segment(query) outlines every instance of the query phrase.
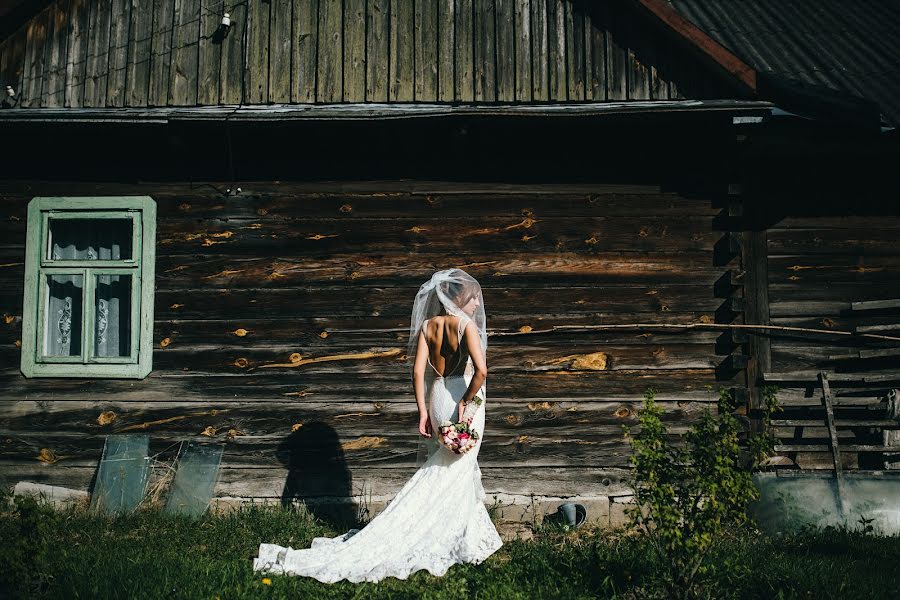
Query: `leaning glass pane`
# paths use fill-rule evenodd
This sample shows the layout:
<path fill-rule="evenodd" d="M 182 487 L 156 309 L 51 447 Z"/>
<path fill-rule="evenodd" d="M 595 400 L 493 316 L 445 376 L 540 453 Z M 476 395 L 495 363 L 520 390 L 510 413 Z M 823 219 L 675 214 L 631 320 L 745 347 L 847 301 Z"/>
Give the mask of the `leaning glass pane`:
<path fill-rule="evenodd" d="M 91 510 L 115 513 L 130 511 L 136 508 L 142 499 L 149 477 L 149 460 L 148 456 L 149 434 L 120 434 L 107 436 L 105 442 L 101 459 L 96 475 L 91 498 Z"/>
<path fill-rule="evenodd" d="M 43 355 L 48 357 L 77 356 L 81 355 L 82 327 L 83 275 L 48 275 L 46 302 L 44 306 L 44 348 Z"/>
<path fill-rule="evenodd" d="M 80 219 L 50 218 L 49 223 L 49 238 L 48 259 L 55 260 L 127 260 L 132 258 L 132 219 Z"/>
<path fill-rule="evenodd" d="M 131 351 L 131 297 L 132 275 L 97 275 L 95 284 L 94 315 L 94 357 L 128 357 Z"/>
<path fill-rule="evenodd" d="M 202 515 L 206 510 L 212 498 L 219 471 L 219 467 L 224 449 L 223 444 L 199 444 L 188 441 L 177 461 L 177 468 L 166 507 L 166 512 L 197 516 Z"/>

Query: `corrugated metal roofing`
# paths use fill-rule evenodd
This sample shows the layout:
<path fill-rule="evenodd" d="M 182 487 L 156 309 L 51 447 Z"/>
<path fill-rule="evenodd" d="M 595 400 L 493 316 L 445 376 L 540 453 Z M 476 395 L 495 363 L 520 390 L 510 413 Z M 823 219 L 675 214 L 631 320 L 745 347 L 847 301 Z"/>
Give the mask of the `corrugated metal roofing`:
<path fill-rule="evenodd" d="M 877 102 L 886 120 L 893 125 L 900 125 L 900 0 L 719 0 L 667 0 L 678 12 L 758 71 L 772 72 L 808 83 L 822 85 Z"/>

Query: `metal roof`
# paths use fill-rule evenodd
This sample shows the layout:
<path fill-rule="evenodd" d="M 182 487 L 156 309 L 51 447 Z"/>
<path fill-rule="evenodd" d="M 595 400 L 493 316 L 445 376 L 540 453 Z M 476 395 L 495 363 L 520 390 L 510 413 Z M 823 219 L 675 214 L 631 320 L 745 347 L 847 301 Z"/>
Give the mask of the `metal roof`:
<path fill-rule="evenodd" d="M 900 0 L 857 0 L 853 2 L 842 0 L 667 0 L 678 12 L 758 71 L 775 73 L 810 84 L 823 86 L 871 100 L 879 104 L 885 120 L 896 127 L 900 123 Z"/>

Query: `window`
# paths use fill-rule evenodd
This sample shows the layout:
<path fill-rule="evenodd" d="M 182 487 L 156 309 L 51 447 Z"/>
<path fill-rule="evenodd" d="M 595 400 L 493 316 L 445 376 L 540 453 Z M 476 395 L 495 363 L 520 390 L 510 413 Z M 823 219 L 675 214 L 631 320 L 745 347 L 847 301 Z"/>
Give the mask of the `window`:
<path fill-rule="evenodd" d="M 25 376 L 142 378 L 150 372 L 152 363 L 153 289 L 155 258 L 155 202 L 148 196 L 122 197 L 37 197 L 30 202 L 28 211 L 21 370 Z"/>

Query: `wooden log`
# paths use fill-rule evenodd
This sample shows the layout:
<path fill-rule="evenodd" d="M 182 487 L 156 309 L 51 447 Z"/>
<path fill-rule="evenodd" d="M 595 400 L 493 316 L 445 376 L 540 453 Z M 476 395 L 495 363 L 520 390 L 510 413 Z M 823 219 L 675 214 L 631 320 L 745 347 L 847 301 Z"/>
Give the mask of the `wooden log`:
<path fill-rule="evenodd" d="M 344 5 L 343 30 L 344 45 L 343 68 L 343 102 L 363 102 L 366 98 L 366 0 L 347 0 Z"/>
<path fill-rule="evenodd" d="M 122 107 L 126 105 L 126 91 L 128 64 L 129 26 L 130 28 L 132 0 L 112 0 L 109 47 L 109 73 L 107 82 L 106 105 L 112 107 Z"/>
<path fill-rule="evenodd" d="M 474 47 L 475 41 L 474 18 L 474 0 L 457 0 L 455 14 L 455 51 L 454 66 L 455 102 L 473 102 L 475 97 L 475 82 L 474 78 L 475 62 Z"/>
<path fill-rule="evenodd" d="M 51 6 L 48 21 L 48 31 L 46 53 L 46 66 L 45 79 L 41 94 L 41 106 L 48 107 L 62 107 L 65 103 L 67 43 L 68 25 L 68 0 L 61 0 Z"/>
<path fill-rule="evenodd" d="M 174 254 L 208 253 L 220 256 L 270 255 L 276 252 L 322 254 L 330 252 L 419 252 L 427 248 L 428 252 L 462 256 L 486 251 L 538 254 L 552 252 L 567 252 L 586 255 L 617 252 L 679 252 L 710 255 L 715 242 L 715 232 L 703 231 L 702 220 L 647 219 L 642 225 L 639 220 L 596 218 L 551 218 L 536 220 L 530 217 L 516 219 L 484 217 L 479 219 L 461 218 L 450 222 L 440 219 L 396 219 L 387 224 L 375 219 L 329 219 L 286 222 L 282 221 L 242 222 L 234 220 L 201 222 L 176 219 L 158 221 L 159 253 Z"/>
<path fill-rule="evenodd" d="M 153 37 L 154 4 L 153 0 L 131 0 L 130 21 L 127 44 L 126 89 L 125 105 L 133 107 L 148 105 L 149 78 L 151 59 L 151 44 Z M 73 33 L 69 43 L 79 43 L 74 36 L 78 35 L 73 24 Z M 87 6 L 87 0 L 70 0 L 80 6 Z M 72 75 L 71 71 L 69 77 L 71 82 Z M 73 12 L 73 22 L 76 17 Z"/>
<path fill-rule="evenodd" d="M 175 0 L 153 0 L 153 27 L 152 31 L 149 79 L 148 106 L 168 106 L 170 95 L 169 91 L 171 56 Z M 95 106 L 88 103 L 88 95 L 87 90 L 91 88 L 89 82 L 86 86 L 85 101 L 85 106 Z M 91 76 L 90 60 L 91 52 L 89 49 L 88 76 Z"/>
<path fill-rule="evenodd" d="M 414 3 L 414 63 L 415 69 L 414 73 L 415 83 L 414 97 L 416 101 L 424 101 L 433 102 L 438 100 L 438 46 L 439 28 L 445 24 L 438 22 L 438 6 L 441 2 L 437 0 L 425 0 Z"/>
<path fill-rule="evenodd" d="M 318 9 L 319 29 L 317 61 L 318 66 L 316 99 L 321 102 L 340 102 L 343 93 L 342 80 L 342 58 L 343 48 L 342 25 L 342 0 L 320 0 Z"/>
<path fill-rule="evenodd" d="M 351 283 L 370 285 L 417 285 L 428 278 L 437 268 L 434 260 L 427 256 L 406 255 L 372 263 L 363 268 L 358 262 L 359 254 L 333 254 L 325 258 L 310 257 L 273 259 L 266 257 L 207 257 L 201 262 L 190 256 L 157 256 L 157 285 L 162 288 L 187 287 L 291 287 L 312 282 Z M 513 287 L 540 284 L 572 285 L 625 283 L 642 284 L 659 282 L 661 277 L 671 283 L 712 282 L 718 274 L 705 255 L 679 257 L 677 264 L 667 256 L 644 255 L 639 258 L 610 254 L 583 255 L 570 253 L 555 255 L 539 255 L 532 257 L 468 255 L 466 261 L 450 265 L 464 269 L 485 285 L 494 286 L 500 281 Z"/>
<path fill-rule="evenodd" d="M 30 400 L 91 399 L 97 402 L 138 400 L 155 401 L 178 398 L 186 402 L 227 397 L 236 399 L 255 398 L 290 398 L 297 394 L 334 395 L 342 398 L 385 399 L 409 396 L 411 387 L 408 377 L 401 378 L 394 374 L 368 374 L 364 377 L 335 378 L 333 373 L 309 373 L 299 378 L 292 369 L 283 374 L 267 368 L 263 373 L 244 375 L 193 376 L 190 371 L 155 372 L 137 385 L 132 381 L 67 379 L 61 380 L 26 380 L 19 374 L 0 376 L 4 400 L 15 400 L 27 393 Z M 637 398 L 648 388 L 654 388 L 659 394 L 696 392 L 707 393 L 706 385 L 731 386 L 731 381 L 716 381 L 714 369 L 659 370 L 654 369 L 578 372 L 567 372 L 561 385 L 559 372 L 537 371 L 521 372 L 510 378 L 493 377 L 488 384 L 489 396 L 539 399 L 555 399 L 564 387 L 566 397 L 572 398 L 632 395 Z"/>
<path fill-rule="evenodd" d="M 19 105 L 24 108 L 40 106 L 42 88 L 45 63 L 45 46 L 47 39 L 47 32 L 49 21 L 49 10 L 45 9 L 29 22 L 25 28 L 26 38 L 23 81 L 22 87 L 19 91 L 20 96 Z"/>
<path fill-rule="evenodd" d="M 245 80 L 244 87 L 244 102 L 250 104 L 262 104 L 268 102 L 269 96 L 269 55 L 270 33 L 270 20 L 271 2 L 251 2 L 248 9 L 246 63 L 246 67 L 243 72 Z M 336 69 L 339 87 L 340 81 L 340 64 Z M 340 28 L 340 10 L 338 6 L 337 23 Z M 338 60 L 340 57 L 340 50 L 338 50 Z"/>
<path fill-rule="evenodd" d="M 317 50 L 319 43 L 318 27 L 319 11 L 318 0 L 294 0 L 292 54 L 292 65 L 291 97 L 293 102 L 304 103 L 312 103 L 316 101 L 317 87 L 316 79 L 318 67 Z"/>
<path fill-rule="evenodd" d="M 481 467 L 483 481 L 487 495 L 502 494 L 528 496 L 532 494 L 554 496 L 619 494 L 628 490 L 624 482 L 627 476 L 627 470 L 611 468 L 558 468 L 552 467 L 529 469 L 502 467 Z M 288 468 L 264 469 L 232 468 L 222 465 L 222 477 L 215 487 L 214 496 L 222 498 L 281 498 L 291 473 Z M 32 481 L 75 489 L 88 490 L 96 473 L 96 466 L 67 466 L 60 462 L 49 469 L 41 463 L 20 463 L 5 461 L 0 464 L 0 470 L 11 485 L 18 481 Z M 417 469 L 413 466 L 384 468 L 370 467 L 363 469 L 348 468 L 345 483 L 344 495 L 360 495 L 363 500 L 369 496 L 378 497 L 395 494 Z M 318 498 L 324 493 L 336 496 L 334 483 L 329 484 L 327 474 L 314 476 L 298 496 L 304 498 Z"/>
<path fill-rule="evenodd" d="M 527 2 L 518 12 L 514 0 L 495 0 L 495 49 L 496 65 L 495 69 L 496 91 L 496 100 L 500 102 L 512 102 L 516 100 L 518 87 L 516 79 L 517 73 L 524 70 L 519 65 L 521 59 L 516 55 L 517 29 L 516 31 L 517 19 L 521 13 L 528 14 Z M 529 41 L 527 37 L 524 42 Z"/>
<path fill-rule="evenodd" d="M 170 104 L 175 105 L 196 105 L 198 101 L 198 81 L 199 35 L 201 12 L 201 0 L 176 0 L 173 24 L 171 64 L 169 85 L 170 91 Z"/>
<path fill-rule="evenodd" d="M 496 33 L 498 26 L 494 0 L 474 0 L 474 16 L 473 31 L 474 41 L 473 69 L 475 84 L 475 102 L 497 102 L 497 65 L 500 59 L 497 46 L 498 40 Z"/>
<path fill-rule="evenodd" d="M 292 35 L 294 3 L 290 0 L 276 0 L 271 3 L 269 52 L 268 71 L 268 103 L 287 103 L 291 102 L 292 87 L 291 78 L 296 69 L 292 64 L 292 44 L 296 42 Z"/>

